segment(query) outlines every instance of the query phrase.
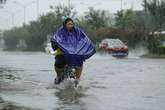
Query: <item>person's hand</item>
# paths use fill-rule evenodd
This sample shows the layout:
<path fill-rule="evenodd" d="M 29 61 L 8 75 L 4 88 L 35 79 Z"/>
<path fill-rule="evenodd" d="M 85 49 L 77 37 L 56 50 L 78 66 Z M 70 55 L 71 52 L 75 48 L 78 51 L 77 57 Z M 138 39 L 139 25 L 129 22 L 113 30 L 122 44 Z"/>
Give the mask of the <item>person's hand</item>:
<path fill-rule="evenodd" d="M 57 55 L 56 54 L 57 51 L 49 51 L 49 54 L 53 55 Z"/>

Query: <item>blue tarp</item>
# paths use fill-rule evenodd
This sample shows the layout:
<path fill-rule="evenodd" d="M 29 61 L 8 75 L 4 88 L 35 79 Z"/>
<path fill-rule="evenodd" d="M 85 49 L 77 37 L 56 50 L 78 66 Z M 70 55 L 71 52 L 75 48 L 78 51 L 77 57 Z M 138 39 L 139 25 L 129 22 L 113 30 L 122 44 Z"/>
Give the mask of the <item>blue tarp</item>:
<path fill-rule="evenodd" d="M 56 43 L 57 46 L 63 51 L 66 58 L 67 64 L 70 66 L 81 66 L 85 60 L 91 57 L 96 51 L 94 46 L 90 39 L 87 36 L 82 30 L 76 27 L 72 27 L 74 28 L 70 31 L 67 30 L 65 26 L 61 26 L 63 27 L 60 27 L 51 39 L 52 42 Z"/>

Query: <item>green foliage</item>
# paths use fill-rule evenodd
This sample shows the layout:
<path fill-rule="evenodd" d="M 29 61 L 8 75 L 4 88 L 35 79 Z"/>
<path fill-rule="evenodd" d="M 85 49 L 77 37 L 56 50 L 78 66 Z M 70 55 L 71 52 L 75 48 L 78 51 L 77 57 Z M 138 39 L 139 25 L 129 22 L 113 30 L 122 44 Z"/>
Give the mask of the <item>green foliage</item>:
<path fill-rule="evenodd" d="M 161 54 L 165 54 L 165 46 L 159 46 L 158 48 L 158 52 L 161 56 Z"/>
<path fill-rule="evenodd" d="M 143 6 L 144 6 L 146 11 L 151 15 L 152 19 L 153 28 L 154 32 L 156 29 L 156 31 L 160 31 L 162 30 L 162 26 L 163 26 L 165 22 L 164 23 L 165 19 L 165 1 L 163 0 L 144 0 L 143 2 Z"/>
<path fill-rule="evenodd" d="M 147 26 L 150 27 L 150 32 L 152 32 L 152 34 L 150 35 L 148 35 L 148 43 L 147 41 L 148 48 L 151 53 L 162 53 L 162 48 L 160 48 L 160 43 L 162 40 L 162 36 L 163 35 L 159 34 L 158 35 L 154 34 L 155 31 L 160 32 L 164 30 L 165 28 L 165 1 L 163 0 L 143 0 L 143 5 L 147 14 L 149 15 L 151 19 L 150 20 L 150 25 Z"/>
<path fill-rule="evenodd" d="M 18 44 L 20 40 L 24 40 L 26 44 L 26 49 L 24 50 L 33 50 L 31 51 L 38 50 L 43 50 L 44 48 L 44 43 L 46 42 L 47 38 L 47 36 L 52 35 L 56 30 L 62 23 L 63 22 L 62 17 L 65 16 L 70 16 L 74 17 L 76 13 L 73 10 L 72 12 L 73 8 L 69 8 L 65 6 L 60 5 L 58 6 L 54 7 L 56 8 L 51 7 L 52 11 L 53 12 L 50 12 L 45 15 L 40 16 L 38 20 L 36 21 L 31 21 L 29 25 L 25 25 L 19 28 L 14 28 L 10 30 L 5 31 L 4 33 L 4 37 L 5 43 L 7 47 L 8 50 L 13 50 L 17 49 L 17 44 Z"/>
<path fill-rule="evenodd" d="M 161 41 L 160 37 L 161 36 L 157 37 L 154 35 L 149 35 L 150 32 L 159 31 L 163 29 L 165 24 L 165 1 L 163 0 L 144 0 L 144 3 L 145 11 L 133 11 L 132 9 L 124 10 L 119 11 L 116 13 L 114 19 L 108 11 L 95 9 L 91 7 L 89 9 L 85 14 L 84 12 L 85 16 L 77 17 L 77 12 L 75 11 L 73 6 L 69 7 L 62 5 L 55 6 L 55 7 L 51 6 L 52 11 L 46 14 L 39 17 L 38 20 L 30 22 L 30 24 L 17 28 L 13 28 L 4 32 L 4 38 L 7 49 L 13 50 L 18 49 L 18 45 L 20 41 L 21 40 L 25 41 L 26 45 L 25 50 L 42 50 L 44 49 L 44 45 L 48 38 L 46 37 L 53 35 L 53 33 L 57 30 L 59 26 L 61 26 L 64 20 L 63 18 L 70 17 L 74 19 L 75 25 L 77 25 L 85 31 L 85 32 L 95 44 L 98 44 L 102 39 L 107 38 L 118 38 L 125 42 L 130 46 L 134 46 L 139 43 L 141 42 L 145 42 L 145 43 L 148 47 L 150 51 L 150 52 L 155 53 L 154 52 L 158 53 L 158 48 L 160 45 L 160 41 Z"/>
<path fill-rule="evenodd" d="M 130 9 L 128 10 L 124 10 L 118 11 L 115 18 L 116 22 L 116 24 L 115 25 L 120 28 L 125 29 L 125 28 L 130 26 L 134 21 L 135 19 L 136 21 L 136 17 L 135 12 L 132 12 L 134 11 Z"/>
<path fill-rule="evenodd" d="M 92 7 L 90 7 L 88 12 L 85 13 L 85 19 L 84 19 L 89 26 L 91 26 L 91 28 L 95 29 L 95 30 L 100 28 L 103 27 L 108 27 L 109 22 L 110 20 L 109 13 L 104 10 L 96 10 Z"/>
<path fill-rule="evenodd" d="M 117 32 L 118 38 L 122 39 L 123 41 L 128 42 L 126 43 L 130 46 L 134 46 L 140 42 L 144 42 L 146 39 L 147 34 L 149 33 L 148 26 L 148 21 L 146 20 L 147 16 L 143 11 L 134 11 L 131 9 L 127 9 L 129 10 L 124 10 L 118 11 L 115 17 L 115 26 L 118 30 Z"/>
<path fill-rule="evenodd" d="M 57 18 L 59 21 L 57 22 L 61 22 L 59 23 L 63 22 L 63 18 L 71 17 L 69 18 L 75 18 L 75 17 L 77 13 L 74 9 L 74 7 L 72 6 L 68 7 L 64 5 L 59 5 L 54 7 L 52 6 L 49 7 L 52 9 L 52 10 L 54 14 Z"/>
<path fill-rule="evenodd" d="M 6 45 L 6 49 L 10 50 L 14 50 L 17 46 L 18 43 L 21 38 L 22 40 L 22 36 L 24 36 L 24 34 L 25 30 L 22 28 L 13 28 L 13 29 L 5 31 L 3 34 L 5 34 L 2 36 L 5 36 L 4 39 Z"/>

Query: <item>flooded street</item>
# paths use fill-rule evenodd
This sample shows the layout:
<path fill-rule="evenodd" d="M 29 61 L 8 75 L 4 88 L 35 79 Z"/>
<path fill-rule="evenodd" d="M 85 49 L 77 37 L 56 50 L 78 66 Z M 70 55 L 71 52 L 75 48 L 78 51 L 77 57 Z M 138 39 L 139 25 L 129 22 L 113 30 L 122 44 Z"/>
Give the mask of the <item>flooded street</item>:
<path fill-rule="evenodd" d="M 103 56 L 96 54 L 90 59 L 84 63 L 84 68 L 82 78 L 79 86 L 77 89 L 67 88 L 58 88 L 53 84 L 54 76 L 53 63 L 54 65 L 54 58 L 53 56 L 38 52 L 0 52 L 0 110 L 165 110 L 165 59 L 147 59 L 136 57 L 129 57 L 125 59 L 116 59 L 109 56 Z"/>

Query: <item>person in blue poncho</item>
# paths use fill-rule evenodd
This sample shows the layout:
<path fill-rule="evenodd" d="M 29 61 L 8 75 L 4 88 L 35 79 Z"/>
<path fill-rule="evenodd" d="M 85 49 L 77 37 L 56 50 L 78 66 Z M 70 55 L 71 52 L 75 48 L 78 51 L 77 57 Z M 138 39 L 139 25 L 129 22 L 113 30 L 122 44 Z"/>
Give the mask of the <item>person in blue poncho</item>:
<path fill-rule="evenodd" d="M 56 51 L 55 60 L 55 70 L 57 74 L 55 80 L 55 84 L 59 84 L 61 81 L 60 74 L 63 70 L 66 65 L 69 66 L 74 67 L 75 69 L 75 74 L 77 83 L 80 79 L 83 67 L 83 62 L 87 59 L 91 57 L 96 51 L 94 46 L 92 42 L 80 28 L 74 26 L 74 23 L 72 19 L 71 18 L 67 18 L 64 22 L 62 26 L 55 32 L 51 39 L 51 45 L 54 51 Z"/>

